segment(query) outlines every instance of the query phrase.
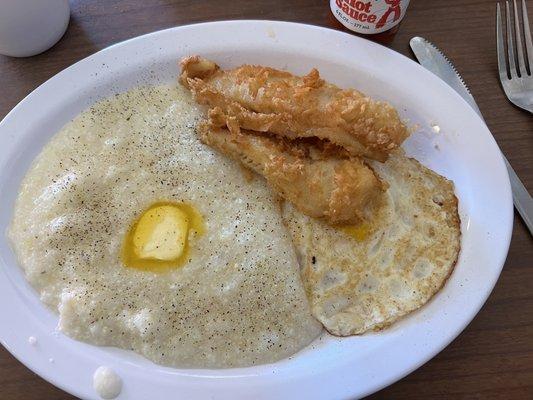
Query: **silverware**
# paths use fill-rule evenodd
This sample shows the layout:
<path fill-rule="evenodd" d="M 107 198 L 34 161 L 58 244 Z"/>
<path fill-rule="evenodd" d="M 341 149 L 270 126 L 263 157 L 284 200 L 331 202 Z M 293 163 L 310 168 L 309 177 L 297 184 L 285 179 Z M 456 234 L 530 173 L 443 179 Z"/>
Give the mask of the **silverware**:
<path fill-rule="evenodd" d="M 513 0 L 514 30 L 516 46 L 514 45 L 509 2 L 505 1 L 506 17 L 507 61 L 505 53 L 503 31 L 500 4 L 497 2 L 496 15 L 496 36 L 497 44 L 498 64 L 500 80 L 505 93 L 509 100 L 515 105 L 523 109 L 533 113 L 533 47 L 529 25 L 525 0 L 522 0 L 522 16 L 523 34 L 525 42 L 525 50 L 522 45 L 522 32 L 520 25 L 516 1 L 517 0 Z"/>
<path fill-rule="evenodd" d="M 442 52 L 431 43 L 422 37 L 413 37 L 410 42 L 411 47 L 420 64 L 450 85 L 478 114 L 483 119 L 480 111 L 474 99 L 463 80 L 459 74 L 451 63 Z M 502 154 L 510 179 L 514 203 L 515 207 L 522 217 L 531 234 L 533 234 L 533 199 L 524 186 L 503 154 Z"/>

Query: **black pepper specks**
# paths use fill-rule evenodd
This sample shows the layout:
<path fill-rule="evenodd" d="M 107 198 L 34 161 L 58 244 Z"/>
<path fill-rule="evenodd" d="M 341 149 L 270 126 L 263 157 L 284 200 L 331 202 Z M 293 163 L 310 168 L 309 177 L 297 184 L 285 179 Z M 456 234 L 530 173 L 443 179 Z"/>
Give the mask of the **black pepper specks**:
<path fill-rule="evenodd" d="M 193 101 L 179 101 L 183 89 L 144 87 L 101 101 L 79 116 L 54 139 L 35 163 L 24 183 L 32 190 L 22 190 L 15 222 L 25 240 L 20 242 L 21 259 L 43 260 L 37 273 L 28 275 L 31 282 L 51 306 L 61 305 L 61 319 L 64 332 L 77 339 L 100 345 L 109 345 L 133 350 L 158 363 L 186 367 L 222 367 L 255 365 L 284 358 L 312 341 L 321 329 L 310 314 L 298 273 L 295 256 L 270 192 L 259 180 L 249 183 L 244 180 L 237 164 L 213 152 L 198 141 L 194 129 L 203 116 Z M 132 221 L 152 203 L 162 200 L 183 201 L 193 204 L 203 215 L 208 231 L 191 251 L 188 263 L 181 268 L 158 273 L 125 268 L 119 258 L 122 240 Z"/>

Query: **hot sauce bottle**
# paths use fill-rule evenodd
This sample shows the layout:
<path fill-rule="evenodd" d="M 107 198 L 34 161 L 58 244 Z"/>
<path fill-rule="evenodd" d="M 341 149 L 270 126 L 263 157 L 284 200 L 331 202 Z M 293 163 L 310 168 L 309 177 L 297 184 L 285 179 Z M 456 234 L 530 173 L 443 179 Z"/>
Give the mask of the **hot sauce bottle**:
<path fill-rule="evenodd" d="M 330 6 L 332 13 L 332 23 L 336 28 L 360 35 L 379 42 L 388 42 L 392 40 L 398 30 L 399 25 L 405 14 L 409 4 L 409 0 L 330 0 Z"/>

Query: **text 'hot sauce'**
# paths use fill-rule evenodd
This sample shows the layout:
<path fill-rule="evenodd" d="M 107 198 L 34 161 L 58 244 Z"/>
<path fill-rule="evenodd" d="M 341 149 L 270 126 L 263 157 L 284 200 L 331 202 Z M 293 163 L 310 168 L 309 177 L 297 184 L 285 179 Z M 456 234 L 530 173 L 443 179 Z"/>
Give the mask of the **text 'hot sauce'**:
<path fill-rule="evenodd" d="M 409 0 L 368 0 L 364 1 L 358 0 L 330 0 L 330 5 L 332 13 L 336 20 L 335 22 L 343 28 L 354 33 L 372 36 L 369 38 L 380 41 L 386 41 L 392 39 L 398 28 L 399 24 L 403 18 L 409 4 Z"/>

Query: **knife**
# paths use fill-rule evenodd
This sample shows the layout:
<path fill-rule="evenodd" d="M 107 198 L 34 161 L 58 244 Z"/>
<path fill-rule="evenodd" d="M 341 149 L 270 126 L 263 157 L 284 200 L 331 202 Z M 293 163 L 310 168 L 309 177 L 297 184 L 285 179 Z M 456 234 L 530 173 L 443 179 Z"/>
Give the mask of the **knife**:
<path fill-rule="evenodd" d="M 410 41 L 410 47 L 421 65 L 440 78 L 456 91 L 476 112 L 484 121 L 482 114 L 468 88 L 461 77 L 447 57 L 432 43 L 421 37 L 413 37 Z M 514 205 L 517 210 L 523 219 L 531 234 L 533 235 L 533 199 L 511 166 L 502 152 L 502 154 L 509 176 L 512 190 Z"/>

